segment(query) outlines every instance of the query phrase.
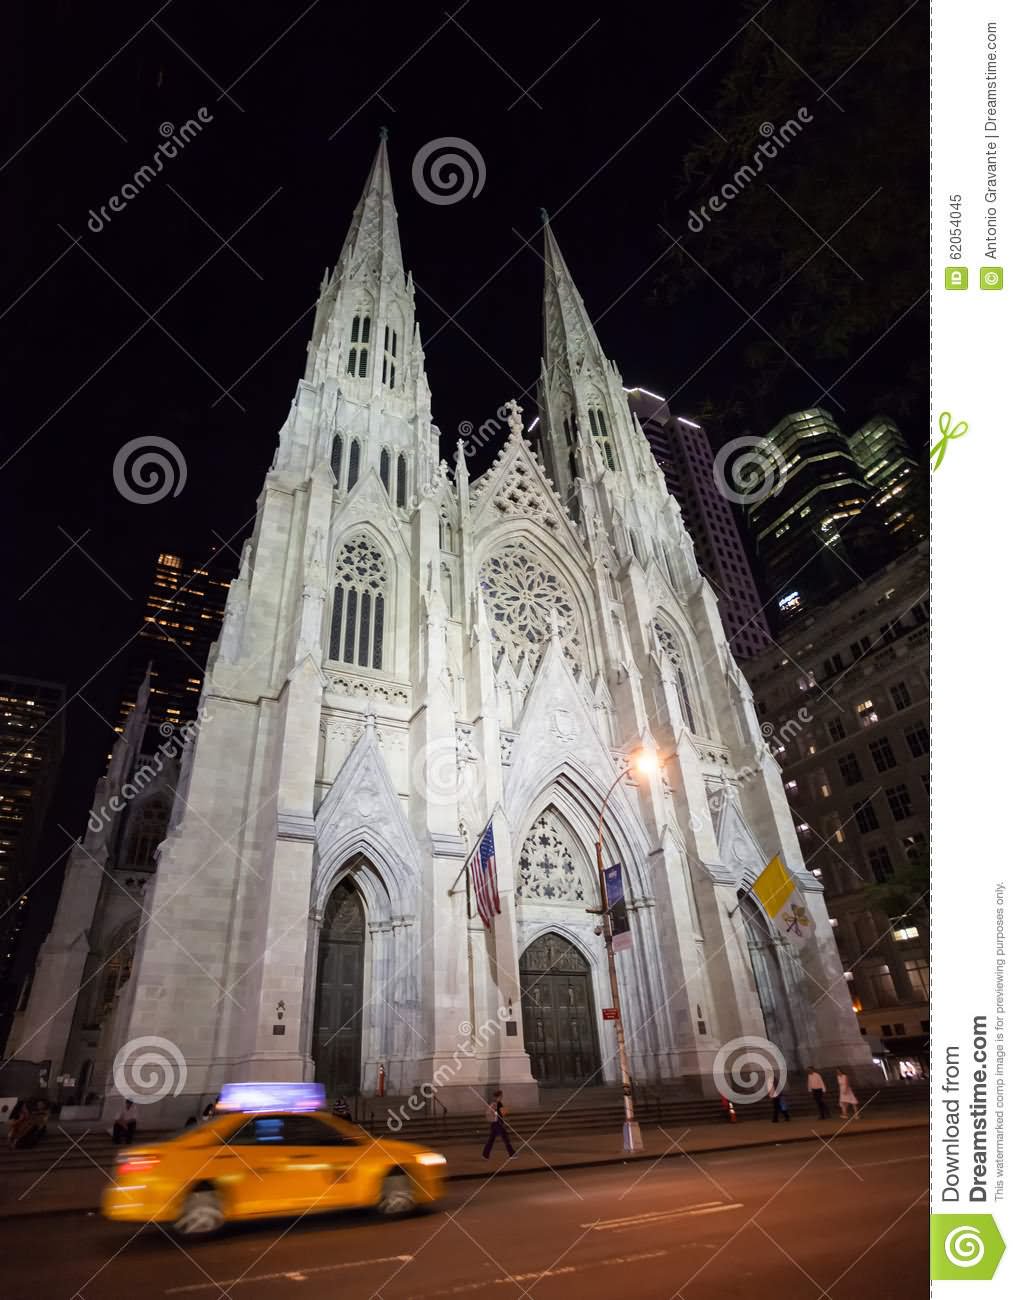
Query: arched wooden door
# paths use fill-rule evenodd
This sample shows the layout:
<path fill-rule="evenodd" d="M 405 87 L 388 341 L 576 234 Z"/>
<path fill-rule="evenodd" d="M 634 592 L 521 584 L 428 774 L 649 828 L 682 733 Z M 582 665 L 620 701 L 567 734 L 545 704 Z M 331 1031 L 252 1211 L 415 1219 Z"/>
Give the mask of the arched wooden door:
<path fill-rule="evenodd" d="M 345 878 L 333 891 L 326 908 L 319 943 L 313 1050 L 317 1080 L 325 1085 L 328 1098 L 359 1091 L 361 1084 L 363 977 L 365 954 L 365 920 L 361 901 L 351 881 Z"/>
<path fill-rule="evenodd" d="M 523 1003 L 524 1045 L 530 1056 L 532 1072 L 538 1083 L 545 1087 L 578 1086 L 601 1081 L 600 1064 L 595 1027 L 593 990 L 589 965 L 580 950 L 564 937 L 550 932 L 530 944 L 520 959 L 520 977 Z"/>

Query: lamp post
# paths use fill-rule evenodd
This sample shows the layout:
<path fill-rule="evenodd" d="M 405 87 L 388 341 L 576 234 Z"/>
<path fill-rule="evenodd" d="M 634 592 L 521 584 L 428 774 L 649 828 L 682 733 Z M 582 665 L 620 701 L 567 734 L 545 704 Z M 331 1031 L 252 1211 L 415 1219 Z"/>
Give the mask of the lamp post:
<path fill-rule="evenodd" d="M 601 898 L 602 927 L 605 941 L 617 1047 L 623 1093 L 624 1112 L 623 1139 L 623 1152 L 637 1152 L 644 1149 L 639 1124 L 635 1117 L 631 1082 L 621 1010 L 610 922 L 608 899 L 603 860 L 604 815 L 610 798 L 616 787 L 636 766 L 648 776 L 658 767 L 657 757 L 645 750 L 623 769 L 609 787 L 599 811 L 596 856 Z"/>

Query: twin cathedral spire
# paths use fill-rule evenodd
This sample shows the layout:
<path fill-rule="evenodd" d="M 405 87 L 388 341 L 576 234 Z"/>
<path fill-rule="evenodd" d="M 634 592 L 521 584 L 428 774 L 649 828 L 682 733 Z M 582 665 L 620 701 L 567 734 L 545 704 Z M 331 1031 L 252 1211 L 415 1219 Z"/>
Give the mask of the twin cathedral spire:
<path fill-rule="evenodd" d="M 383 135 L 335 267 L 324 275 L 308 352 L 305 385 L 335 388 L 339 399 L 365 412 L 361 420 L 347 418 L 346 424 L 367 423 L 394 457 L 401 451 L 416 456 L 415 488 L 433 480 L 438 469 L 438 432 L 431 424 L 430 396 L 415 309 L 413 279 L 404 269 L 386 140 Z M 598 503 L 607 514 L 622 515 L 622 506 L 641 485 L 651 488 L 654 499 L 668 496 L 645 438 L 630 413 L 618 368 L 607 358 L 548 221 L 543 212 L 545 274 L 544 297 L 544 352 L 537 389 L 540 428 L 531 433 L 551 480 L 576 517 Z M 414 426 L 403 439 L 393 430 L 395 420 Z M 373 458 L 385 455 L 382 445 L 365 449 Z"/>

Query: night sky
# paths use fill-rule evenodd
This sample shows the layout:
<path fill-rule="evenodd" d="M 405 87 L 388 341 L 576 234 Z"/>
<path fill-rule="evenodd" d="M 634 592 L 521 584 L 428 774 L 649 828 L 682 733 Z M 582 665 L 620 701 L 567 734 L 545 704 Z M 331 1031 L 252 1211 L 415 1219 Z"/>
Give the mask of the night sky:
<path fill-rule="evenodd" d="M 67 683 L 67 758 L 40 870 L 84 827 L 92 785 L 102 767 L 123 674 L 122 651 L 136 633 L 157 552 L 203 552 L 219 535 L 229 564 L 251 530 L 254 504 L 303 365 L 319 279 L 335 261 L 383 126 L 387 128 L 405 263 L 413 271 L 436 422 L 450 457 L 462 422 L 480 425 L 515 395 L 531 420 L 542 333 L 539 208 L 545 207 L 606 349 L 628 382 L 672 397 L 673 412 L 693 417 L 719 407 L 743 375 L 746 343 L 768 337 L 729 296 L 738 268 L 754 264 L 754 236 L 732 204 L 732 282 L 716 274 L 675 292 L 664 228 L 679 236 L 689 207 L 706 200 L 712 186 L 685 180 L 684 157 L 725 125 L 714 109 L 754 35 L 781 73 L 782 103 L 746 104 L 747 111 L 780 121 L 808 103 L 816 119 L 812 141 L 776 161 L 768 180 L 800 186 L 809 161 L 811 186 L 856 208 L 874 158 L 861 131 L 858 155 L 845 153 L 846 109 L 884 95 L 891 130 L 904 88 L 885 74 L 901 48 L 926 49 L 925 7 L 877 2 L 878 30 L 907 14 L 860 62 L 847 34 L 836 108 L 811 80 L 809 19 L 800 46 L 785 53 L 759 31 L 786 31 L 809 6 L 491 4 L 431 5 L 145 2 L 96 6 L 65 2 L 8 5 L 2 64 L 9 98 L 1 187 L 6 231 L 0 297 L 5 365 L 3 424 L 5 670 Z M 839 419 L 854 429 L 892 388 L 903 398 L 898 416 L 917 445 L 925 442 L 926 389 L 908 378 L 926 356 L 926 305 L 901 318 L 897 308 L 844 360 L 796 353 L 821 387 L 838 379 Z M 122 445 L 146 434 L 171 439 L 183 452 L 188 475 L 179 496 L 135 505 L 118 494 L 111 469 Z M 485 162 L 482 191 L 453 205 L 430 204 L 415 191 L 410 172 L 417 151 L 440 136 L 468 139 Z M 177 128 L 204 107 L 212 118 L 160 174 L 95 234 L 88 218 L 153 157 L 165 123 Z M 710 430 L 716 443 L 748 431 L 762 435 L 784 412 L 816 404 L 820 387 L 796 365 L 785 365 L 743 426 Z M 880 257 L 856 225 L 834 242 L 864 281 L 880 284 Z M 796 316 L 795 300 L 779 295 L 767 310 L 769 335 Z M 926 238 L 887 231 L 892 256 L 916 242 L 924 289 Z M 34 929 L 44 926 L 58 871 L 40 887 Z M 925 145 L 913 176 L 901 178 L 926 205 Z M 813 265 L 841 275 L 837 254 L 823 246 Z M 739 289 L 734 296 L 753 309 L 767 294 Z M 839 148 L 823 148 L 828 129 L 841 131 Z"/>

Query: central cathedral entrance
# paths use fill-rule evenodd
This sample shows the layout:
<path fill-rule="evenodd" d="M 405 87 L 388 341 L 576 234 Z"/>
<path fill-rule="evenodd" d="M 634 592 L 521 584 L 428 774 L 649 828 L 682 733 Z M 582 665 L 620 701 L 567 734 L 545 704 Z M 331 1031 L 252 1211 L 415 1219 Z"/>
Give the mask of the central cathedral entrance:
<path fill-rule="evenodd" d="M 520 977 L 523 1007 L 524 1046 L 530 1057 L 533 1077 L 543 1087 L 577 1086 L 602 1082 L 595 1029 L 594 1004 L 590 967 L 578 948 L 562 936 L 551 932 L 535 940 L 525 951 L 520 960 Z"/>
<path fill-rule="evenodd" d="M 365 922 L 362 904 L 351 880 L 346 877 L 333 891 L 325 910 L 318 951 L 318 972 L 313 1047 L 316 1080 L 324 1085 L 328 1097 L 359 1092 L 361 1083 L 363 977 L 365 954 Z"/>

